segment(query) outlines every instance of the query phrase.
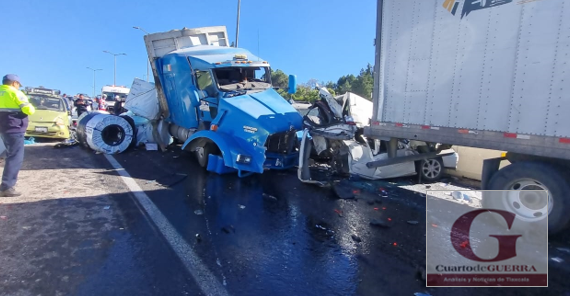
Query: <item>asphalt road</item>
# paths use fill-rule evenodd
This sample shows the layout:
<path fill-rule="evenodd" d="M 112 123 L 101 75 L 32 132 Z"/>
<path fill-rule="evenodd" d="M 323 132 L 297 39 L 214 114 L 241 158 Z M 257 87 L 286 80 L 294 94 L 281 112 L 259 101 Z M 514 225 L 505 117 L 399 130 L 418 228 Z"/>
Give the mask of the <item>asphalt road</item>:
<path fill-rule="evenodd" d="M 549 288 L 427 288 L 417 274 L 418 266 L 425 265 L 425 219 L 425 185 L 413 184 L 414 178 L 372 182 L 352 181 L 346 187 L 356 198 L 339 200 L 331 189 L 299 183 L 295 171 L 273 171 L 241 179 L 233 175 L 217 175 L 204 172 L 191 155 L 175 150 L 166 152 L 137 150 L 109 157 L 78 147 L 54 149 L 52 144 L 27 145 L 25 164 L 17 186 L 25 195 L 18 198 L 3 198 L 0 205 L 0 294 L 5 295 L 382 295 L 413 295 L 417 292 L 446 295 L 570 295 L 570 239 L 567 234 L 549 239 Z M 441 208 L 465 206 L 442 196 Z M 452 183 L 431 184 L 432 189 L 461 188 Z M 372 220 L 381 221 L 387 228 L 369 225 Z M 380 194 L 380 188 L 384 188 L 388 196 Z"/>

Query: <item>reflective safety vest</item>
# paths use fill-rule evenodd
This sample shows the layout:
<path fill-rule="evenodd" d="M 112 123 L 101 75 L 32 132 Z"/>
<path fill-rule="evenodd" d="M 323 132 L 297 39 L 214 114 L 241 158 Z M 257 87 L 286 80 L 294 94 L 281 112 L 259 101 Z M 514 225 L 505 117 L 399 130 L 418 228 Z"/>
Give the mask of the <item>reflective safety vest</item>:
<path fill-rule="evenodd" d="M 9 85 L 0 85 L 0 132 L 5 133 L 17 133 L 26 131 L 28 124 L 28 116 L 35 112 L 34 106 L 30 104 L 26 95 L 19 90 Z"/>

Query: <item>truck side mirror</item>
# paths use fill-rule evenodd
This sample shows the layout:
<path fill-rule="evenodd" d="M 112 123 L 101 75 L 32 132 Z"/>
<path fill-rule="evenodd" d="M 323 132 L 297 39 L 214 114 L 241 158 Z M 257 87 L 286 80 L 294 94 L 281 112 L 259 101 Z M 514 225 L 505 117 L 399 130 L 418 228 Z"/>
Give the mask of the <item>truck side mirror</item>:
<path fill-rule="evenodd" d="M 289 83 L 288 92 L 289 94 L 293 94 L 296 93 L 297 87 L 296 76 L 294 75 L 289 75 Z"/>

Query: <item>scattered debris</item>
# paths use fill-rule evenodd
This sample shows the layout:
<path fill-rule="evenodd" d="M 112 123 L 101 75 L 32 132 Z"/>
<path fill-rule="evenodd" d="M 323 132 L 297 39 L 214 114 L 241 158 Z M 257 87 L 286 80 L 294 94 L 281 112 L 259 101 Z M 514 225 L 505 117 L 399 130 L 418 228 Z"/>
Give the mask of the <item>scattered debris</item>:
<path fill-rule="evenodd" d="M 196 210 L 193 212 L 197 215 L 203 215 L 203 211 L 201 210 Z"/>
<path fill-rule="evenodd" d="M 407 223 L 412 225 L 416 225 L 420 222 L 413 220 L 409 220 L 411 221 L 407 221 Z"/>
<path fill-rule="evenodd" d="M 371 226 L 386 228 L 390 228 L 390 225 L 384 221 L 378 220 L 377 219 L 373 219 L 370 223 Z"/>
<path fill-rule="evenodd" d="M 362 239 L 356 235 L 354 234 L 352 235 L 351 236 L 351 237 L 354 241 L 359 243 L 362 242 Z"/>
<path fill-rule="evenodd" d="M 262 193 L 262 196 L 267 199 L 275 200 L 276 202 L 277 198 L 276 197 L 265 193 Z"/>
<path fill-rule="evenodd" d="M 245 209 L 246 207 L 246 206 L 239 204 L 241 205 L 238 205 L 240 209 Z"/>
<path fill-rule="evenodd" d="M 562 258 L 558 257 L 553 257 L 550 259 L 558 263 L 562 263 L 564 260 Z"/>
<path fill-rule="evenodd" d="M 235 228 L 231 225 L 227 226 L 225 226 L 221 228 L 221 230 L 228 234 L 233 232 L 234 234 L 235 232 Z"/>
<path fill-rule="evenodd" d="M 416 277 L 424 281 L 426 280 L 426 272 L 425 268 L 421 266 L 417 266 L 416 269 Z"/>
<path fill-rule="evenodd" d="M 79 144 L 79 143 L 76 139 L 70 138 L 71 139 L 67 139 L 55 145 L 54 148 L 60 148 L 71 147 Z"/>
<path fill-rule="evenodd" d="M 35 144 L 35 139 L 32 137 L 29 138 L 24 140 L 24 145 L 28 145 Z"/>
<path fill-rule="evenodd" d="M 342 217 L 342 212 L 339 210 L 336 209 L 334 210 L 336 214 L 337 213 L 339 217 Z"/>
<path fill-rule="evenodd" d="M 157 143 L 152 143 L 148 142 L 146 143 L 145 144 L 145 149 L 148 151 L 154 151 L 158 150 L 158 146 Z"/>
<path fill-rule="evenodd" d="M 161 184 L 166 187 L 171 187 L 181 182 L 186 179 L 188 175 L 187 174 L 179 173 L 172 173 L 174 174 L 170 174 L 163 177 L 158 178 L 155 182 Z"/>
<path fill-rule="evenodd" d="M 105 205 L 104 210 L 109 210 L 110 208 L 110 206 L 106 206 Z"/>
<path fill-rule="evenodd" d="M 315 227 L 323 230 L 328 230 L 326 228 L 322 226 L 317 224 L 316 226 L 315 224 Z"/>
<path fill-rule="evenodd" d="M 337 183 L 333 186 L 333 190 L 337 196 L 341 199 L 354 199 L 355 197 L 355 193 L 353 189 L 352 191 L 351 185 L 348 181 L 344 179 Z"/>

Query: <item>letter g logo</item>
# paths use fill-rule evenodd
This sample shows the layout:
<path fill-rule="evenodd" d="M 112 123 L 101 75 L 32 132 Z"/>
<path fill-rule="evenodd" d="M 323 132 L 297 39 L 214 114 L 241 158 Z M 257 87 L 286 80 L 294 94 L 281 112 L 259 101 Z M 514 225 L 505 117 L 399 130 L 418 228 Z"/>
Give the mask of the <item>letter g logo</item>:
<path fill-rule="evenodd" d="M 475 254 L 471 248 L 470 244 L 464 244 L 465 241 L 470 242 L 470 229 L 474 219 L 481 213 L 490 212 L 496 213 L 502 216 L 507 223 L 508 229 L 510 229 L 515 219 L 516 215 L 510 212 L 492 209 L 482 209 L 469 212 L 459 217 L 453 225 L 451 231 L 451 241 L 455 250 L 464 257 L 471 260 L 481 262 L 494 262 L 506 260 L 517 256 L 516 249 L 516 240 L 523 235 L 490 235 L 488 236 L 496 238 L 499 244 L 498 249 L 498 253 L 496 257 L 491 259 L 482 259 Z"/>

